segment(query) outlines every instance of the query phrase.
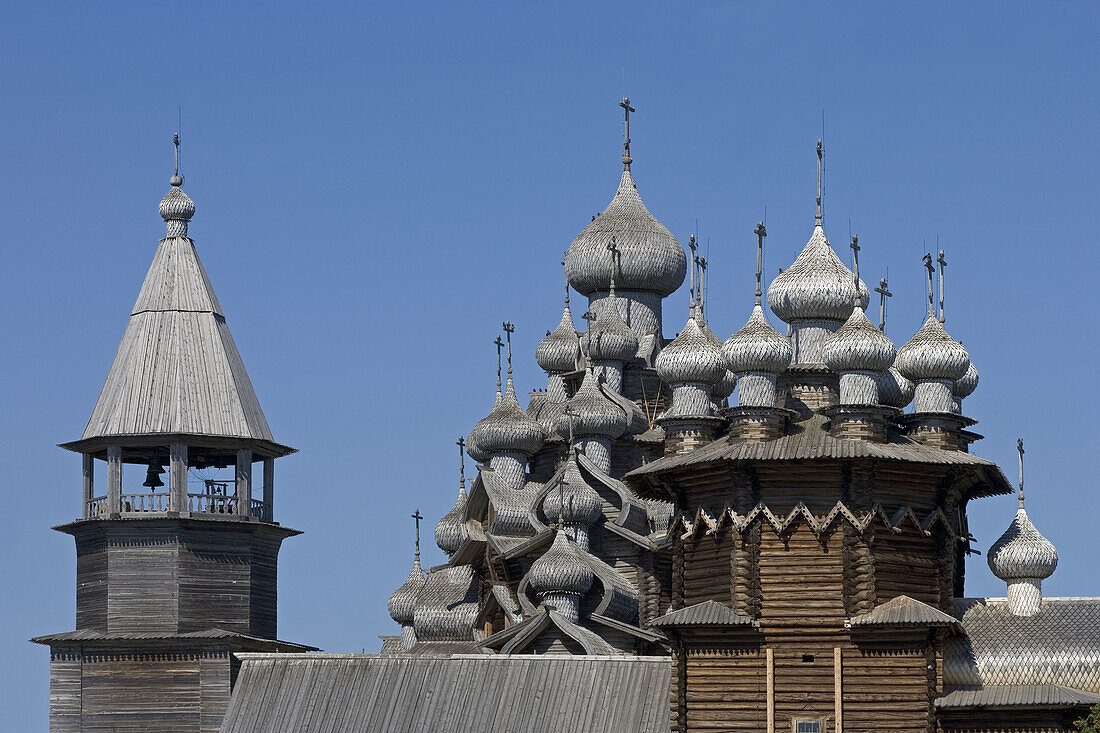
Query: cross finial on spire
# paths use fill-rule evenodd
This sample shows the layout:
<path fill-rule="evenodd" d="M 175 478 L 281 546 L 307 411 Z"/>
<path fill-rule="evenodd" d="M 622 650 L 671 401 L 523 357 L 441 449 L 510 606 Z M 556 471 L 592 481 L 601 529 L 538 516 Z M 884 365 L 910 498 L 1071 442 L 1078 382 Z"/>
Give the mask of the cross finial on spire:
<path fill-rule="evenodd" d="M 816 204 L 815 225 L 820 226 L 823 220 L 822 209 L 822 187 L 823 165 L 823 152 L 822 139 L 817 140 L 817 157 L 818 161 L 817 170 L 817 187 Z"/>
<path fill-rule="evenodd" d="M 760 307 L 762 296 L 762 256 L 764 240 L 767 235 L 766 228 L 763 221 L 759 221 L 754 231 L 757 236 L 757 262 L 755 276 L 756 285 L 755 292 L 755 305 Z"/>
<path fill-rule="evenodd" d="M 697 302 L 697 312 L 701 317 L 705 317 L 704 313 L 705 305 L 705 287 L 706 271 L 708 264 L 706 258 L 698 257 L 697 262 L 700 272 L 699 294 Z"/>
<path fill-rule="evenodd" d="M 941 323 L 945 323 L 944 304 L 944 270 L 947 264 L 945 256 L 944 250 L 940 250 L 936 261 L 939 266 L 939 291 L 939 311 L 940 309 L 939 319 Z"/>
<path fill-rule="evenodd" d="M 612 264 L 609 291 L 610 298 L 615 298 L 615 281 L 619 264 L 619 260 L 621 253 L 617 246 L 616 238 L 613 236 L 606 246 L 610 253 Z"/>
<path fill-rule="evenodd" d="M 419 528 L 420 522 L 423 518 L 418 509 L 410 516 L 414 519 L 415 527 L 415 552 L 414 556 L 416 564 L 419 564 L 420 556 L 420 533 Z"/>
<path fill-rule="evenodd" d="M 885 333 L 886 313 L 886 298 L 892 297 L 892 293 L 888 290 L 887 278 L 880 279 L 879 287 L 875 288 L 875 292 L 880 293 L 880 317 L 879 328 L 881 332 Z"/>
<path fill-rule="evenodd" d="M 511 334 L 515 332 L 515 326 L 510 322 L 506 321 L 501 325 L 506 334 L 507 344 L 507 372 L 510 379 L 512 375 L 512 357 L 510 341 Z"/>
<path fill-rule="evenodd" d="M 504 343 L 498 333 L 493 343 L 497 348 L 497 392 L 499 396 L 501 393 L 501 354 Z"/>
<path fill-rule="evenodd" d="M 460 490 L 465 491 L 464 463 L 464 448 L 466 444 L 464 439 L 461 435 L 455 444 L 459 447 L 460 461 Z"/>
<path fill-rule="evenodd" d="M 852 234 L 850 246 L 853 252 L 853 259 L 854 269 L 853 273 L 855 289 L 856 290 L 855 299 L 857 306 L 861 301 L 859 290 L 860 279 L 859 274 L 859 266 L 858 255 L 861 248 L 858 243 L 858 235 Z"/>
<path fill-rule="evenodd" d="M 570 288 L 569 284 L 567 271 L 565 271 L 565 304 L 568 308 L 570 299 L 569 292 Z M 560 264 L 563 266 L 563 272 L 566 265 L 564 257 Z"/>
<path fill-rule="evenodd" d="M 1019 481 L 1018 502 L 1019 508 L 1024 509 L 1024 485 L 1023 468 L 1024 446 L 1022 438 L 1018 438 L 1017 444 L 1017 448 L 1019 455 Z"/>
<path fill-rule="evenodd" d="M 179 175 L 180 163 L 180 137 L 179 132 L 176 132 L 173 137 L 173 141 L 175 152 L 175 164 L 174 173 L 170 180 L 170 185 L 175 186 L 181 186 L 183 182 L 183 178 Z"/>
<path fill-rule="evenodd" d="M 688 246 L 691 252 L 691 266 L 689 292 L 689 316 L 694 316 L 696 304 L 696 269 L 697 261 L 696 257 L 697 245 L 696 239 L 693 233 L 689 238 Z"/>
<path fill-rule="evenodd" d="M 574 433 L 575 429 L 575 419 L 580 415 L 573 409 L 572 405 L 567 405 L 563 413 L 567 418 L 569 426 L 569 444 L 572 449 L 575 439 Z"/>
<path fill-rule="evenodd" d="M 624 152 L 622 158 L 624 165 L 624 169 L 629 170 L 632 160 L 630 153 L 630 144 L 629 121 L 630 114 L 636 110 L 632 105 L 631 107 L 629 98 L 625 97 L 618 105 L 624 109 L 625 125 Z"/>
<path fill-rule="evenodd" d="M 934 270 L 932 262 L 932 258 L 930 254 L 926 253 L 923 257 L 923 262 L 928 274 L 928 311 L 930 316 L 935 316 L 934 305 L 933 280 Z"/>

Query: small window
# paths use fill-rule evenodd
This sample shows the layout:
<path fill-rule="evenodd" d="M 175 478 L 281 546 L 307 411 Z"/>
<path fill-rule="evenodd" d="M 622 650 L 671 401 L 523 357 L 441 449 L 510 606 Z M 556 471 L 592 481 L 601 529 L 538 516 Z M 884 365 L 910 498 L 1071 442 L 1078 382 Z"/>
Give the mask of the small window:
<path fill-rule="evenodd" d="M 803 654 L 802 657 L 802 663 L 813 663 L 815 660 L 815 656 L 811 654 Z"/>
<path fill-rule="evenodd" d="M 794 725 L 793 726 L 794 733 L 824 733 L 822 721 L 818 720 L 809 720 L 804 719 L 793 721 Z"/>

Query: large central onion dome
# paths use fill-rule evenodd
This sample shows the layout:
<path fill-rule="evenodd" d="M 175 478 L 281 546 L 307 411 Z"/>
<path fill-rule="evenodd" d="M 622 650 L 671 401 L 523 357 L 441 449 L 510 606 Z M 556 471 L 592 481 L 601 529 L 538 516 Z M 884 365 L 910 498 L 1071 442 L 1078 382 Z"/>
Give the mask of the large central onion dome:
<path fill-rule="evenodd" d="M 1058 556 L 1055 546 L 1037 530 L 1029 518 L 1021 502 L 1021 504 L 1012 523 L 1006 531 L 990 548 L 987 558 L 987 562 L 994 575 L 1005 581 L 1024 580 L 1042 580 L 1052 575 L 1057 566 Z"/>
<path fill-rule="evenodd" d="M 623 408 L 609 400 L 600 389 L 595 372 L 589 369 L 580 388 L 567 404 L 575 416 L 573 428 L 576 436 L 602 436 L 613 439 L 620 437 L 626 430 L 628 426 L 627 416 Z M 568 438 L 570 431 L 569 417 L 563 413 L 557 418 L 556 431 L 559 435 Z"/>
<path fill-rule="evenodd" d="M 970 362 L 968 354 L 964 347 L 947 333 L 942 324 L 935 315 L 930 314 L 925 323 L 911 339 L 898 350 L 895 364 L 900 373 L 910 380 L 960 380 L 966 373 Z"/>
<path fill-rule="evenodd" d="M 630 362 L 637 354 L 639 342 L 633 330 L 624 321 L 619 311 L 615 298 L 610 298 L 604 302 L 588 336 L 588 357 L 594 361 Z"/>
<path fill-rule="evenodd" d="M 788 340 L 768 324 L 760 305 L 756 305 L 746 325 L 728 339 L 724 344 L 723 353 L 729 370 L 738 374 L 749 372 L 761 372 L 773 374 L 780 374 L 789 367 L 793 354 L 793 350 Z"/>
<path fill-rule="evenodd" d="M 793 264 L 773 280 L 767 291 L 768 303 L 775 315 L 786 322 L 803 319 L 845 321 L 851 314 L 856 293 L 853 282 L 855 276 L 841 261 L 828 242 L 819 223 L 805 247 Z M 860 306 L 865 309 L 870 301 L 869 291 L 861 280 L 859 286 Z"/>
<path fill-rule="evenodd" d="M 549 373 L 559 373 L 570 372 L 577 368 L 577 361 L 579 357 L 579 343 L 570 309 L 567 300 L 561 320 L 556 328 L 545 336 L 539 344 L 536 350 L 536 361 L 540 368 Z"/>
<path fill-rule="evenodd" d="M 532 456 L 541 448 L 546 438 L 546 433 L 539 423 L 527 415 L 517 401 L 513 380 L 509 375 L 505 393 L 486 417 L 477 423 L 469 435 L 467 450 L 477 460 L 485 460 L 470 452 L 470 446 L 476 446 L 476 451 L 481 455 L 502 452 L 517 452 Z"/>
<path fill-rule="evenodd" d="M 538 594 L 560 593 L 582 596 L 591 588 L 594 580 L 594 574 L 587 564 L 581 561 L 566 534 L 559 530 L 550 549 L 531 564 L 528 577 L 532 589 Z"/>
<path fill-rule="evenodd" d="M 659 353 L 655 363 L 656 370 L 663 381 L 670 385 L 687 384 L 699 384 L 712 385 L 723 379 L 726 373 L 726 365 L 721 351 L 707 335 L 695 317 L 691 317 L 676 338 Z"/>
<path fill-rule="evenodd" d="M 616 285 L 621 290 L 656 292 L 663 298 L 678 289 L 684 280 L 686 272 L 686 255 L 678 240 L 647 210 L 638 193 L 629 168 L 623 172 L 617 192 L 606 209 L 586 226 L 570 245 L 565 255 L 566 271 L 569 283 L 575 290 L 587 296 L 607 289 L 612 277 L 612 259 L 608 256 L 607 245 L 614 241 L 620 253 L 617 270 L 614 274 Z"/>
<path fill-rule="evenodd" d="M 881 372 L 886 370 L 893 364 L 896 353 L 896 349 L 892 341 L 868 320 L 862 307 L 855 307 L 843 326 L 831 335 L 824 343 L 822 353 L 824 363 L 831 369 L 838 372 L 864 371 L 873 372 Z"/>

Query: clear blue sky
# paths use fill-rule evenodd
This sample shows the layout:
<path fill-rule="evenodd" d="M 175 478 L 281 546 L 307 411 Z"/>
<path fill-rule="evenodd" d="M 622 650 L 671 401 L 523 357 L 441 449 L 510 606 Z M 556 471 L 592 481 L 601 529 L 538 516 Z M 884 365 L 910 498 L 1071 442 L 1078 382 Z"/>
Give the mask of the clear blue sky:
<path fill-rule="evenodd" d="M 517 381 L 524 390 L 545 384 L 532 358 L 535 344 L 560 316 L 560 254 L 591 216 L 605 206 L 618 183 L 623 85 L 638 110 L 632 128 L 635 177 L 647 205 L 683 242 L 697 225 L 710 250 L 710 324 L 724 337 L 741 325 L 751 310 L 755 223 L 768 208 L 767 276 L 790 264 L 812 231 L 816 140 L 826 115 L 826 230 L 845 259 L 849 219 L 863 246 L 861 266 L 869 283 L 889 269 L 893 293 L 888 333 L 901 345 L 920 325 L 924 310 L 921 254 L 939 237 L 948 254 L 947 329 L 966 345 L 981 373 L 981 386 L 965 406 L 986 436 L 973 450 L 1000 463 L 1015 481 L 1015 438 L 1028 441 L 1030 515 L 1061 552 L 1060 568 L 1043 587 L 1049 595 L 1100 595 L 1096 555 L 1095 401 L 1099 98 L 1098 6 L 1084 3 L 604 5 L 552 4 L 189 4 L 19 4 L 1 10 L 0 220 L 4 395 L 0 415 L 6 469 L 0 685 L 5 730 L 43 730 L 48 710 L 48 651 L 25 640 L 74 627 L 75 556 L 72 539 L 48 529 L 79 514 L 80 460 L 54 444 L 80 437 L 163 229 L 155 208 L 168 189 L 178 105 L 183 107 L 185 189 L 198 204 L 191 229 L 275 435 L 301 452 L 280 462 L 277 519 L 306 533 L 285 543 L 280 564 L 280 636 L 335 651 L 375 650 L 379 634 L 393 633 L 385 599 L 409 572 L 412 509 L 428 515 L 427 538 L 457 491 L 455 441 L 492 405 L 494 338 L 503 319 L 516 322 Z M 1015 499 L 1004 497 L 971 504 L 971 528 L 983 550 L 1008 526 Z M 1004 595 L 982 556 L 967 565 L 968 595 Z M 686 295 L 676 294 L 666 307 L 666 335 L 674 335 L 686 313 Z M 426 564 L 443 560 L 429 539 Z"/>

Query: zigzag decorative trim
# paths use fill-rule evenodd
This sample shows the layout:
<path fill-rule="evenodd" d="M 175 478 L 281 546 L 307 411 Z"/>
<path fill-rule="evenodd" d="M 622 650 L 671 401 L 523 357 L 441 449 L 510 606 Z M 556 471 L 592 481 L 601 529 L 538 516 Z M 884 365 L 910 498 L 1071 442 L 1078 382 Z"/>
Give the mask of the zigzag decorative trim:
<path fill-rule="evenodd" d="M 681 539 L 689 539 L 703 534 L 711 535 L 727 527 L 742 534 L 758 521 L 769 525 L 779 534 L 783 534 L 803 522 L 817 537 L 831 529 L 838 521 L 845 520 L 861 533 L 878 520 L 892 533 L 902 533 L 907 526 L 926 536 L 930 536 L 934 525 L 938 523 L 945 529 L 951 539 L 960 539 L 960 533 L 942 509 L 938 507 L 921 520 L 910 506 L 900 506 L 891 515 L 882 505 L 874 504 L 868 511 L 858 514 L 850 509 L 840 500 L 824 515 L 814 515 L 804 503 L 800 502 L 784 517 L 778 516 L 761 501 L 746 514 L 741 515 L 728 506 L 715 517 L 703 508 L 698 509 L 693 517 L 683 511 L 673 520 L 668 531 L 671 536 L 679 532 Z"/>

